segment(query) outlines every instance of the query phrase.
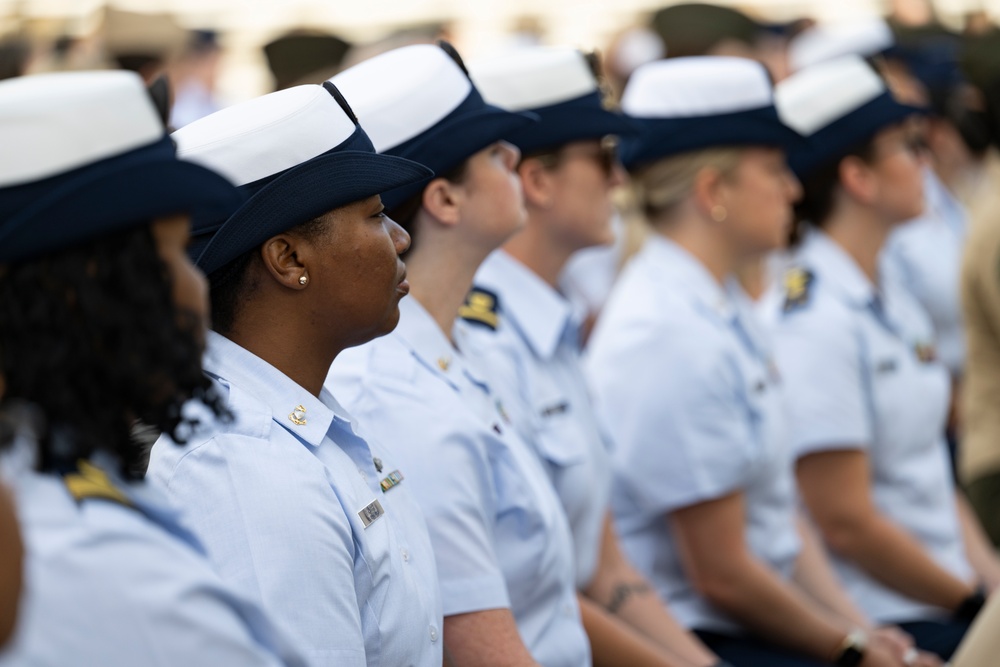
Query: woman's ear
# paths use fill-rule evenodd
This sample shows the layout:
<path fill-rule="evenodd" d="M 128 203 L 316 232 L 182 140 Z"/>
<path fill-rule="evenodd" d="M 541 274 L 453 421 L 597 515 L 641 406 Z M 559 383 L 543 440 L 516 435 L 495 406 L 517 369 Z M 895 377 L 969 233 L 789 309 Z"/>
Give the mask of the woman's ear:
<path fill-rule="evenodd" d="M 711 217 L 713 210 L 720 206 L 725 207 L 724 179 L 719 170 L 713 167 L 702 167 L 695 176 L 692 187 L 692 198 L 697 209 L 704 217 Z"/>
<path fill-rule="evenodd" d="M 850 197 L 864 204 L 871 204 L 875 199 L 877 192 L 877 179 L 870 165 L 860 158 L 855 156 L 847 156 L 841 160 L 838 166 L 838 175 L 841 186 Z"/>
<path fill-rule="evenodd" d="M 533 158 L 525 158 L 516 169 L 521 181 L 524 200 L 527 205 L 542 209 L 550 208 L 554 199 L 552 174 L 550 170 L 545 167 L 541 160 Z"/>
<path fill-rule="evenodd" d="M 309 277 L 307 264 L 311 248 L 306 240 L 294 235 L 284 233 L 272 237 L 263 243 L 260 249 L 260 256 L 267 271 L 278 283 L 290 289 L 300 290 L 305 288 L 308 284 Z"/>
<path fill-rule="evenodd" d="M 432 218 L 440 224 L 446 226 L 452 226 L 457 225 L 461 218 L 461 206 L 463 193 L 460 185 L 455 184 L 444 178 L 435 178 L 425 187 L 422 196 L 422 206 Z"/>

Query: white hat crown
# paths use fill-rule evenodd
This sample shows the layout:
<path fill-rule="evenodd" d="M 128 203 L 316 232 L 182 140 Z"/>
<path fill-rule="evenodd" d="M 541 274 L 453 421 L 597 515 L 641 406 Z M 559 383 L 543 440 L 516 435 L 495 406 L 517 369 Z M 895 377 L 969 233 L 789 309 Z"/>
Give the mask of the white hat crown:
<path fill-rule="evenodd" d="M 696 56 L 657 61 L 639 67 L 633 74 L 622 96 L 622 110 L 631 116 L 641 118 L 681 118 L 704 117 L 764 108 L 773 105 L 773 88 L 767 71 L 760 63 L 744 58 L 720 56 Z"/>
<path fill-rule="evenodd" d="M 309 84 L 274 92 L 221 110 L 184 127 L 172 135 L 178 146 L 178 157 L 215 170 L 240 187 L 287 170 L 329 151 L 348 140 L 357 129 L 356 124 L 330 92 L 322 86 Z"/>
<path fill-rule="evenodd" d="M 891 28 L 885 20 L 880 18 L 873 18 L 864 20 L 817 25 L 807 29 L 791 40 L 788 49 L 789 65 L 794 72 L 817 64 L 849 55 L 870 57 L 888 49 L 894 45 L 895 39 Z"/>
<path fill-rule="evenodd" d="M 0 183 L 0 187 L 10 187 L 54 176 L 152 144 L 165 136 L 165 131 L 141 79 L 135 73 L 118 71 L 39 74 L 0 81 Z"/>
<path fill-rule="evenodd" d="M 585 96 L 598 91 L 599 85 L 583 53 L 577 49 L 566 47 L 530 47 L 512 51 L 501 56 L 470 62 L 469 69 L 473 80 L 486 102 L 513 111 L 522 111 L 549 106 Z"/>
<path fill-rule="evenodd" d="M 781 121 L 805 136 L 810 135 L 887 92 L 884 82 L 861 57 L 851 55 L 818 64 L 796 73 L 778 84 L 775 93 L 775 100 Z"/>
<path fill-rule="evenodd" d="M 473 89 L 473 85 L 465 71 L 439 45 L 419 44 L 404 47 L 384 53 L 362 62 L 334 76 L 330 80 L 346 97 L 357 114 L 361 124 L 378 152 L 389 150 L 423 133 L 445 118 L 465 100 Z"/>

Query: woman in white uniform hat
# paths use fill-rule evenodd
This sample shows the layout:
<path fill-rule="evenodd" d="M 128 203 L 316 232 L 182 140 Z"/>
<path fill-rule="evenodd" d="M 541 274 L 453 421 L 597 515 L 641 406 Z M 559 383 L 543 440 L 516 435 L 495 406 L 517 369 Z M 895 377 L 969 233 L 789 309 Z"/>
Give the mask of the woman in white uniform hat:
<path fill-rule="evenodd" d="M 611 242 L 612 191 L 624 182 L 624 171 L 617 157 L 616 136 L 634 136 L 638 128 L 621 114 L 606 110 L 595 72 L 596 58 L 572 48 L 538 47 L 474 63 L 469 68 L 486 99 L 506 108 L 536 113 L 541 121 L 510 137 L 523 153 L 518 169 L 528 213 L 526 228 L 493 253 L 478 271 L 468 306 L 481 299 L 495 299 L 497 323 L 486 322 L 471 311 L 460 323 L 470 350 L 509 400 L 505 406 L 516 429 L 541 457 L 570 521 L 576 555 L 576 570 L 582 613 L 596 660 L 604 664 L 714 665 L 718 659 L 674 620 L 653 588 L 621 552 L 608 509 L 612 476 L 608 438 L 596 421 L 580 365 L 581 319 L 556 285 L 568 258 L 581 249 Z"/>
<path fill-rule="evenodd" d="M 208 564 L 202 544 L 191 535 L 163 496 L 141 480 L 144 448 L 131 437 L 136 420 L 183 439 L 194 424 L 182 405 L 204 403 L 209 421 L 224 411 L 200 370 L 208 312 L 204 276 L 188 261 L 189 215 L 226 215 L 241 203 L 235 188 L 218 174 L 180 160 L 139 77 L 127 72 L 84 72 L 40 75 L 0 82 L 0 280 L 0 375 L 4 384 L 2 446 L 12 448 L 3 466 L 12 477 L 26 546 L 25 593 L 14 641 L 0 656 L 3 666 L 128 665 L 299 665 L 261 611 L 224 584 Z"/>
<path fill-rule="evenodd" d="M 329 383 L 380 440 L 405 442 L 401 469 L 427 516 L 441 583 L 444 613 L 444 644 L 456 664 L 579 667 L 590 664 L 590 652 L 576 600 L 572 543 L 566 517 L 542 465 L 511 424 L 503 403 L 475 367 L 454 324 L 479 264 L 523 224 L 525 213 L 515 168 L 520 152 L 502 139 L 533 122 L 533 115 L 508 112 L 485 103 L 454 51 L 446 45 L 416 45 L 385 53 L 336 75 L 332 80 L 348 94 L 379 151 L 420 161 L 434 169 L 437 176 L 428 183 L 386 195 L 389 210 L 413 236 L 407 262 L 412 297 L 403 303 L 400 324 L 393 334 L 344 354 L 332 367 Z M 488 299 L 470 306 L 482 319 L 491 320 L 496 314 Z"/>
<path fill-rule="evenodd" d="M 798 527 L 792 460 L 784 435 L 781 385 L 767 344 L 733 276 L 740 267 L 783 245 L 800 188 L 785 161 L 785 151 L 802 142 L 798 135 L 779 121 L 767 72 L 761 64 L 739 58 L 699 57 L 652 63 L 637 70 L 623 95 L 623 109 L 647 129 L 636 142 L 625 142 L 624 158 L 631 168 L 653 233 L 621 277 L 592 338 L 587 366 L 599 409 L 615 440 L 612 504 L 626 554 L 655 584 L 681 622 L 696 632 L 715 653 L 738 667 L 898 665 L 905 647 L 888 640 L 869 642 L 871 625 L 838 589 L 820 551 Z"/>
<path fill-rule="evenodd" d="M 399 317 L 398 302 L 406 295 L 405 268 L 399 258 L 410 242 L 405 232 L 384 214 L 379 192 L 428 179 L 431 171 L 413 161 L 377 154 L 341 93 L 329 83 L 293 87 L 235 105 L 187 125 L 174 134 L 181 156 L 227 174 L 249 198 L 233 215 L 197 220 L 192 253 L 209 276 L 213 316 L 205 367 L 235 419 L 192 436 L 192 452 L 179 451 L 165 436 L 152 449 L 149 473 L 188 514 L 223 577 L 268 608 L 288 630 L 311 665 L 361 667 L 390 664 L 436 667 L 442 662 L 441 645 L 434 636 L 440 626 L 440 600 L 426 524 L 405 483 L 385 488 L 381 466 L 394 466 L 393 442 L 373 443 L 359 435 L 356 421 L 322 385 L 330 365 L 343 349 L 391 331 Z"/>
<path fill-rule="evenodd" d="M 833 554 L 841 580 L 861 608 L 877 622 L 900 624 L 921 646 L 947 659 L 985 599 L 979 585 L 995 586 L 1000 580 L 1000 567 L 963 499 L 955 491 L 943 433 L 949 401 L 949 372 L 935 357 L 932 329 L 926 314 L 905 290 L 878 273 L 878 254 L 891 230 L 921 212 L 923 204 L 921 165 L 916 143 L 905 121 L 919 110 L 896 102 L 876 73 L 858 57 L 851 56 L 806 68 L 778 86 L 777 101 L 784 120 L 810 138 L 807 146 L 793 152 L 791 164 L 804 183 L 804 196 L 796 211 L 808 229 L 787 279 L 785 298 L 776 317 L 776 348 L 779 367 L 788 389 L 789 435 L 803 501 Z"/>

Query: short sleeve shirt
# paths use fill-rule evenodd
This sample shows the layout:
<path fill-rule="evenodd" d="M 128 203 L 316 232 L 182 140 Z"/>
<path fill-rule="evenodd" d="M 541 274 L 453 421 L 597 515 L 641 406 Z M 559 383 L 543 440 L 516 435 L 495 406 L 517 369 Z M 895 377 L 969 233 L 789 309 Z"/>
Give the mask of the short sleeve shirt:
<path fill-rule="evenodd" d="M 572 544 L 565 516 L 537 455 L 519 438 L 501 401 L 469 366 L 456 348 L 416 299 L 402 300 L 400 322 L 393 333 L 342 353 L 334 363 L 327 382 L 377 437 L 402 443 L 398 451 L 412 489 L 426 515 L 437 560 L 445 616 L 509 607 L 515 619 L 522 639 L 536 661 L 548 667 L 582 667 L 590 662 L 589 645 L 583 630 L 575 594 Z"/>
<path fill-rule="evenodd" d="M 98 498 L 74 499 L 60 477 L 22 469 L 12 480 L 25 549 L 24 586 L 15 636 L 0 656 L 0 665 L 44 667 L 126 665 L 159 665 L 277 667 L 281 665 L 304 665 L 289 648 L 289 644 L 256 605 L 224 583 L 212 569 L 201 548 L 163 496 L 143 483 L 127 484 L 108 472 L 128 504 Z"/>
<path fill-rule="evenodd" d="M 476 289 L 483 289 L 495 297 L 498 322 L 495 327 L 472 321 L 460 321 L 469 355 L 507 400 L 505 407 L 521 437 L 539 454 L 567 514 L 574 539 L 577 570 L 577 586 L 582 589 L 589 583 L 597 566 L 604 521 L 608 508 L 612 476 L 608 443 L 594 415 L 591 399 L 581 370 L 578 321 L 568 300 L 521 263 L 501 250 L 490 256 L 476 275 Z"/>
<path fill-rule="evenodd" d="M 882 269 L 888 278 L 903 286 L 920 304 L 930 318 L 936 337 L 937 355 L 953 375 L 961 375 L 965 358 L 965 344 L 959 295 L 959 285 L 962 255 L 968 228 L 967 214 L 963 206 L 947 189 L 929 167 L 924 178 L 927 207 L 923 215 L 897 228 L 890 236 L 882 255 Z"/>
<path fill-rule="evenodd" d="M 906 290 L 886 279 L 877 290 L 847 253 L 820 231 L 809 235 L 796 257 L 796 266 L 809 273 L 806 297 L 784 306 L 776 316 L 774 334 L 779 368 L 786 382 L 792 447 L 797 457 L 828 450 L 859 449 L 868 453 L 875 505 L 891 520 L 918 539 L 930 556 L 956 576 L 967 579 L 971 573 L 965 556 L 957 517 L 950 462 L 942 435 L 949 402 L 950 382 L 947 370 L 933 355 L 933 331 L 927 316 Z M 832 557 L 847 590 L 870 617 L 880 622 L 900 622 L 925 618 L 941 613 L 889 590 L 851 563 Z"/>
<path fill-rule="evenodd" d="M 435 564 L 424 517 L 408 489 L 407 471 L 384 445 L 372 445 L 358 434 L 357 424 L 327 391 L 316 398 L 268 363 L 218 334 L 211 332 L 205 370 L 214 379 L 235 419 L 205 434 L 197 434 L 183 449 L 162 438 L 154 445 L 148 473 L 186 512 L 222 577 L 267 608 L 288 631 L 312 666 L 440 665 L 442 660 L 441 611 Z"/>
<path fill-rule="evenodd" d="M 673 511 L 738 492 L 745 496 L 746 514 L 745 536 L 750 551 L 785 579 L 791 577 L 799 550 L 793 476 L 781 412 L 782 391 L 766 343 L 744 297 L 734 284 L 720 285 L 693 256 L 666 238 L 654 235 L 628 266 L 612 294 L 590 344 L 586 367 L 601 416 L 612 432 L 615 476 L 611 503 L 623 546 L 634 564 L 654 582 L 681 623 L 692 629 L 738 632 L 740 626 L 700 595 L 686 575 L 667 518 Z"/>

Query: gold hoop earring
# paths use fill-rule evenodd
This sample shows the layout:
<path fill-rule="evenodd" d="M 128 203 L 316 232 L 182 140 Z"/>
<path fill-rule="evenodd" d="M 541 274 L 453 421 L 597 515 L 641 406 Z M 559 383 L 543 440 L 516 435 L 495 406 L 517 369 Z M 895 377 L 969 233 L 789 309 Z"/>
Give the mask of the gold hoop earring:
<path fill-rule="evenodd" d="M 308 282 L 308 277 L 305 275 L 303 275 L 299 277 L 298 281 L 300 285 L 305 286 Z"/>
<path fill-rule="evenodd" d="M 711 208 L 710 214 L 713 220 L 717 222 L 723 222 L 727 218 L 728 214 L 727 210 L 724 206 L 716 205 Z"/>

